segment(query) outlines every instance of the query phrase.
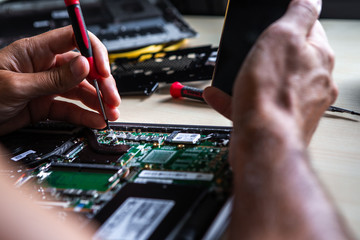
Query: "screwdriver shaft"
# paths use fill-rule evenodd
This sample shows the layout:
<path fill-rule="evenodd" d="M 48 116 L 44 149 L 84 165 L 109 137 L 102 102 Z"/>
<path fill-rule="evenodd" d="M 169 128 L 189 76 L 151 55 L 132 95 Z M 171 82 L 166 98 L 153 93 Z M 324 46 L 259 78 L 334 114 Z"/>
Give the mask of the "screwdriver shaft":
<path fill-rule="evenodd" d="M 103 116 L 106 123 L 106 128 L 109 129 L 110 129 L 107 116 L 106 115 L 102 99 L 100 92 L 100 91 L 97 80 L 95 79 L 94 78 L 94 83 L 96 90 L 100 105 Z"/>

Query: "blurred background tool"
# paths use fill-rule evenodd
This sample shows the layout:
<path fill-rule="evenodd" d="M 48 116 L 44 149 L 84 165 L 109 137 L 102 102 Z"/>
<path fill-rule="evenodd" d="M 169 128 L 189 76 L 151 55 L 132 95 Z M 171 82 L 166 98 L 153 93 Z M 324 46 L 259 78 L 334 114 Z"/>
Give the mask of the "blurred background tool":
<path fill-rule="evenodd" d="M 132 50 L 146 47 L 152 45 L 167 44 L 194 37 L 198 34 L 185 21 L 182 16 L 172 4 L 169 0 L 81 0 L 82 11 L 84 15 L 88 30 L 97 36 L 103 43 L 110 53 L 117 52 L 126 52 Z M 0 48 L 5 46 L 18 39 L 33 36 L 53 29 L 62 27 L 70 24 L 67 11 L 63 8 L 64 0 L 17 0 L 13 1 L 0 2 L 0 28 L 2 31 L 0 37 Z"/>
<path fill-rule="evenodd" d="M 108 121 L 102 100 L 101 95 L 97 81 L 101 76 L 97 72 L 92 52 L 91 42 L 90 41 L 87 30 L 82 13 L 79 0 L 64 0 L 67 8 L 75 36 L 78 47 L 82 55 L 86 57 L 89 63 L 90 69 L 88 77 L 89 79 L 94 81 L 94 83 L 98 97 L 104 119 L 106 123 L 107 129 L 110 129 Z"/>
<path fill-rule="evenodd" d="M 181 80 L 182 82 L 211 80 L 216 59 L 217 48 L 206 45 L 192 48 L 188 48 L 172 51 L 167 50 L 173 50 L 171 46 L 164 49 L 160 52 L 150 53 L 145 53 L 135 57 L 133 56 L 125 56 L 114 58 L 111 64 L 112 73 L 116 81 L 117 86 L 121 95 L 151 95 L 157 88 L 160 83 L 172 83 Z"/>
<path fill-rule="evenodd" d="M 181 97 L 193 99 L 201 101 L 204 101 L 203 96 L 202 98 L 203 91 L 204 90 L 193 87 L 185 86 L 183 85 L 179 82 L 175 82 L 171 85 L 170 89 L 170 93 L 173 98 L 181 98 Z"/>

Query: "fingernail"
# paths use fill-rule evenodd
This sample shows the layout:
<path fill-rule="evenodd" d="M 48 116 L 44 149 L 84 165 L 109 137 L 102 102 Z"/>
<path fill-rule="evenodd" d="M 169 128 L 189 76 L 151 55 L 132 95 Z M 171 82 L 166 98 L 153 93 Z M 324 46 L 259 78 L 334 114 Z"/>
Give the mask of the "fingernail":
<path fill-rule="evenodd" d="M 118 106 L 119 106 L 121 102 L 121 98 L 118 90 L 116 89 L 118 88 L 114 89 L 114 93 L 116 97 L 117 96 L 118 100 L 117 103 L 118 101 Z"/>
<path fill-rule="evenodd" d="M 116 109 L 117 119 L 120 115 L 120 111 L 117 107 Z"/>
<path fill-rule="evenodd" d="M 113 111 L 113 112 L 117 118 L 120 116 L 120 109 L 119 111 L 118 106 L 111 105 L 107 104 L 107 107 Z"/>
<path fill-rule="evenodd" d="M 102 61 L 105 66 L 105 69 L 107 73 L 107 76 L 104 76 L 107 77 L 110 75 L 111 75 L 110 65 L 108 56 L 103 56 L 103 61 Z"/>
<path fill-rule="evenodd" d="M 84 70 L 84 64 L 83 59 L 86 59 L 82 57 L 78 57 L 70 62 L 70 69 L 73 76 L 77 78 L 82 76 L 83 75 L 85 71 Z"/>
<path fill-rule="evenodd" d="M 106 69 L 109 75 L 111 75 L 110 65 L 109 62 L 104 63 L 106 64 Z"/>

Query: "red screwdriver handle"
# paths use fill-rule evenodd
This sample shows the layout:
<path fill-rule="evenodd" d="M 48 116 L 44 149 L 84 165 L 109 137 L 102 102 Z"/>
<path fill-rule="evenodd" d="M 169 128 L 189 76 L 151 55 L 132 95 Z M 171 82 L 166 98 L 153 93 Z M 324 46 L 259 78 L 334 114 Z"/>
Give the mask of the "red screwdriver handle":
<path fill-rule="evenodd" d="M 95 63 L 93 57 L 92 49 L 90 40 L 85 23 L 80 5 L 80 0 L 64 0 L 70 19 L 73 29 L 76 41 L 80 52 L 83 56 L 87 58 L 90 66 L 90 72 L 88 78 L 92 80 L 101 78 L 96 69 Z"/>
<path fill-rule="evenodd" d="M 196 88 L 182 85 L 180 82 L 175 82 L 171 85 L 170 89 L 170 93 L 173 98 L 185 97 L 188 98 L 204 101 L 202 94 L 203 94 L 203 90 L 201 89 Z"/>

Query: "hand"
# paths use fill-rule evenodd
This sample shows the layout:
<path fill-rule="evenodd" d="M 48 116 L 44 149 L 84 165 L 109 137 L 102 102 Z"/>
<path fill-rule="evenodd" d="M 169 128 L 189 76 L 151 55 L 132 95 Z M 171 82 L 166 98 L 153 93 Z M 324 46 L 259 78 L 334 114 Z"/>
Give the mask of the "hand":
<path fill-rule="evenodd" d="M 77 53 L 72 51 L 76 46 L 72 28 L 69 26 L 58 29 L 30 38 L 20 40 L 0 50 L 0 135 L 15 130 L 28 124 L 48 119 L 66 121 L 94 128 L 104 128 L 105 126 L 95 88 L 85 79 L 89 72 L 89 65 L 86 58 Z M 93 34 L 89 33 L 98 74 L 102 75 L 102 79 L 98 79 L 103 98 L 106 113 L 109 120 L 114 122 L 119 116 L 118 107 L 120 103 L 120 97 L 116 88 L 115 81 L 110 72 L 107 51 L 105 47 Z M 58 96 L 79 101 L 97 112 L 86 110 L 74 104 L 54 99 Z"/>
<path fill-rule="evenodd" d="M 204 93 L 206 101 L 222 114 L 232 118 L 234 127 L 230 142 L 229 159 L 233 172 L 233 188 L 234 198 L 228 238 L 237 240 L 240 236 L 245 239 L 351 239 L 351 235 L 346 228 L 310 166 L 306 147 L 323 113 L 337 96 L 337 89 L 332 80 L 331 74 L 334 66 L 334 57 L 323 29 L 317 20 L 318 12 L 310 0 L 293 0 L 284 16 L 265 31 L 257 41 L 244 62 L 235 81 L 232 98 L 216 88 L 208 88 Z"/>
<path fill-rule="evenodd" d="M 334 64 L 333 54 L 321 24 L 317 21 L 318 15 L 316 6 L 308 0 L 293 0 L 290 5 L 285 15 L 271 26 L 261 35 L 244 62 L 238 74 L 234 87 L 234 94 L 232 98 L 218 89 L 211 87 L 204 91 L 204 97 L 211 106 L 225 116 L 233 119 L 234 133 L 241 131 L 244 125 L 255 119 L 271 118 L 279 122 L 279 127 L 292 123 L 292 127 L 298 128 L 302 139 L 308 143 L 323 113 L 336 98 L 337 90 L 331 75 Z"/>

